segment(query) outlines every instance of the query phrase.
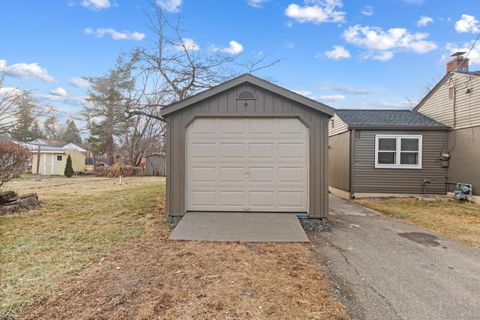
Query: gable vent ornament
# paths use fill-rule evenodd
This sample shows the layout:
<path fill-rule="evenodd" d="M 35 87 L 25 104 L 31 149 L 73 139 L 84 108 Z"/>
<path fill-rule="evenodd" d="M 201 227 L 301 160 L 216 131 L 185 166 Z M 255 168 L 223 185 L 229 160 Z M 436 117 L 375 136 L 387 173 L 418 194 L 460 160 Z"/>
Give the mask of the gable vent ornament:
<path fill-rule="evenodd" d="M 247 90 L 240 92 L 237 97 L 237 100 L 253 100 L 255 99 L 255 95 L 250 91 Z"/>

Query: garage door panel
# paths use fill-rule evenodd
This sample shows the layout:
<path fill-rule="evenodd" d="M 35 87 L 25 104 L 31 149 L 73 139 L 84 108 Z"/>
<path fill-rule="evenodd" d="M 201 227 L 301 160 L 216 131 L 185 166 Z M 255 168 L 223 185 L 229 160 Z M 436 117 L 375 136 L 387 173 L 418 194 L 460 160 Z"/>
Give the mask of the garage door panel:
<path fill-rule="evenodd" d="M 241 190 L 226 190 L 224 191 L 219 191 L 219 199 L 220 197 L 219 205 L 223 207 L 234 207 L 242 209 L 245 203 L 245 191 Z"/>
<path fill-rule="evenodd" d="M 248 201 L 250 210 L 255 210 L 262 209 L 273 210 L 275 207 L 275 192 L 271 191 L 249 191 L 248 194 Z"/>
<path fill-rule="evenodd" d="M 206 142 L 193 142 L 190 146 L 190 151 L 189 156 L 193 159 L 214 159 L 216 158 L 217 150 L 217 145 L 216 143 Z"/>
<path fill-rule="evenodd" d="M 277 147 L 278 149 L 278 157 L 280 160 L 283 159 L 305 159 L 304 143 L 300 142 L 287 142 L 289 143 L 280 142 Z"/>
<path fill-rule="evenodd" d="M 273 160 L 275 157 L 275 144 L 271 142 L 260 142 L 256 143 L 249 143 L 248 148 L 248 155 L 250 159 L 254 161 L 255 159 L 264 160 Z"/>
<path fill-rule="evenodd" d="M 191 172 L 190 170 L 191 178 L 191 182 L 196 183 L 201 183 L 206 182 L 211 183 L 216 181 L 217 179 L 217 167 L 208 167 L 194 166 L 196 167 L 191 167 Z"/>
<path fill-rule="evenodd" d="M 279 191 L 278 194 L 278 204 L 280 208 L 301 208 L 304 201 L 304 193 L 301 191 Z"/>
<path fill-rule="evenodd" d="M 278 180 L 280 183 L 285 182 L 290 183 L 294 182 L 298 183 L 302 183 L 305 179 L 304 171 L 305 171 L 303 167 L 279 167 L 278 170 Z"/>
<path fill-rule="evenodd" d="M 249 134 L 258 135 L 273 135 L 275 132 L 275 119 L 247 119 L 248 125 L 248 132 Z"/>
<path fill-rule="evenodd" d="M 190 190 L 189 195 L 190 202 L 190 206 L 198 208 L 205 207 L 215 207 L 216 205 L 217 192 L 214 190 L 207 191 L 205 190 Z"/>
<path fill-rule="evenodd" d="M 237 167 L 220 167 L 219 172 L 220 170 L 220 177 L 218 182 L 221 183 L 229 183 L 233 182 L 240 183 L 244 183 L 245 175 L 245 167 L 241 166 Z"/>
<path fill-rule="evenodd" d="M 308 212 L 308 130 L 298 119 L 268 118 L 255 119 L 249 118 L 219 119 L 208 119 L 198 118 L 191 125 L 194 130 L 187 126 L 186 149 L 186 160 L 187 210 L 214 211 L 241 211 Z"/>
<path fill-rule="evenodd" d="M 271 167 L 250 167 L 246 170 L 248 170 L 248 182 L 253 183 L 257 182 L 268 183 L 274 183 L 275 179 L 275 168 Z"/>
<path fill-rule="evenodd" d="M 246 143 L 240 142 L 220 142 L 220 158 L 232 159 L 233 158 L 237 159 L 241 159 L 245 158 L 245 151 Z"/>

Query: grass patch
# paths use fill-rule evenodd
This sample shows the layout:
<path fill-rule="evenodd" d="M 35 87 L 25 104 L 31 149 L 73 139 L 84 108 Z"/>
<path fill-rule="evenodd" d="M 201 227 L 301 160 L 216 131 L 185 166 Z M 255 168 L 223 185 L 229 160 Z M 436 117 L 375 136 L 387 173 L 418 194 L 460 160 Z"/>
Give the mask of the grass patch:
<path fill-rule="evenodd" d="M 415 224 L 437 232 L 451 239 L 459 241 L 469 246 L 480 249 L 480 206 L 466 202 L 460 202 L 450 199 L 440 199 L 436 201 L 424 201 L 413 198 L 389 198 L 385 199 L 364 199 L 356 200 L 356 202 L 370 208 L 384 213 L 389 216 L 405 220 Z"/>
<path fill-rule="evenodd" d="M 0 279 L 0 319 L 14 315 L 19 308 L 51 293 L 55 287 L 70 275 L 77 273 L 92 263 L 97 261 L 108 252 L 121 245 L 123 241 L 141 236 L 145 230 L 149 217 L 164 195 L 164 179 L 144 177 L 126 179 L 127 185 L 114 185 L 115 179 L 84 178 L 52 178 L 37 182 L 28 179 L 13 181 L 6 188 L 21 193 L 37 192 L 42 203 L 41 207 L 31 211 L 0 217 Z"/>

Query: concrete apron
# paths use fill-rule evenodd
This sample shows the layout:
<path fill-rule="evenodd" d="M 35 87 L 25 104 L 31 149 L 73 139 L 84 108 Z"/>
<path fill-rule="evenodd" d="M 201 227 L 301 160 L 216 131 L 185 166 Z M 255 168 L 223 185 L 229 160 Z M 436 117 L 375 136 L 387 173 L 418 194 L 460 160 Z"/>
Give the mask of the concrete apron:
<path fill-rule="evenodd" d="M 186 214 L 174 229 L 169 238 L 171 240 L 221 241 L 226 242 L 310 242 L 295 214 L 285 213 L 265 213 L 243 212 L 192 212 Z"/>

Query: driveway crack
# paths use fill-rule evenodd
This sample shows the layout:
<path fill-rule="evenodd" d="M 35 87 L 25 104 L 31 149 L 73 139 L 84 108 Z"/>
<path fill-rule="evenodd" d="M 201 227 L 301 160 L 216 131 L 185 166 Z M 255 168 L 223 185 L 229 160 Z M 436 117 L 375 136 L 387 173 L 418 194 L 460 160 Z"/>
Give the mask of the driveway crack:
<path fill-rule="evenodd" d="M 332 243 L 331 241 L 320 235 L 320 238 L 324 240 L 327 244 L 333 248 L 340 254 L 343 259 L 351 268 L 358 277 L 363 280 L 362 284 L 357 284 L 347 281 L 339 280 L 347 285 L 356 286 L 362 286 L 369 289 L 379 297 L 383 301 L 399 320 L 404 320 L 399 313 L 395 308 L 390 300 L 386 296 L 382 294 L 378 291 L 371 285 L 367 283 L 366 279 L 364 279 L 354 264 L 351 263 L 351 262 L 345 253 L 345 249 Z"/>

